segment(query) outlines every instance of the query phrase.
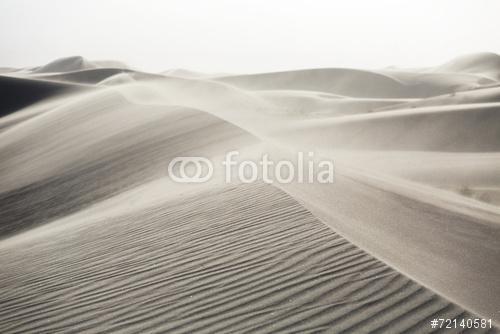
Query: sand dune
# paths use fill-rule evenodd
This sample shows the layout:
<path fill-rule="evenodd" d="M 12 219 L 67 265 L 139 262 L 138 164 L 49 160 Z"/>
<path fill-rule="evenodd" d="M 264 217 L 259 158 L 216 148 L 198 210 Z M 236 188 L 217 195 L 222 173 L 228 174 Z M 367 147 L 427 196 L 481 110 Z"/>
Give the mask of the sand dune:
<path fill-rule="evenodd" d="M 258 90 L 281 90 L 285 89 L 317 91 L 355 97 L 399 97 L 403 95 L 404 87 L 403 83 L 392 77 L 376 72 L 351 69 L 346 69 L 334 68 L 332 69 L 319 69 L 259 74 L 232 76 L 216 78 L 217 80 L 237 86 L 245 89 Z"/>
<path fill-rule="evenodd" d="M 471 55 L 431 69 L 395 70 L 314 69 L 262 74 L 211 76 L 177 70 L 155 75 L 128 69 L 120 63 L 88 61 L 81 57 L 64 58 L 35 69 L 1 75 L 0 162 L 0 268 L 0 332 L 5 333 L 74 332 L 223 333 L 274 333 L 343 332 L 366 333 L 434 332 L 429 323 L 432 318 L 491 318 L 498 326 L 500 235 L 500 144 L 497 55 Z M 334 184 L 304 184 L 224 183 L 219 170 L 210 182 L 202 184 L 178 184 L 168 177 L 167 164 L 178 156 L 202 156 L 218 162 L 230 150 L 238 150 L 250 160 L 267 152 L 274 158 L 291 160 L 298 151 L 315 151 L 318 159 L 333 159 L 337 174 Z"/>
<path fill-rule="evenodd" d="M 87 60 L 80 56 L 73 56 L 70 57 L 58 59 L 43 66 L 37 68 L 32 72 L 39 73 L 66 72 L 87 69 L 96 68 L 97 66 L 91 62 L 87 61 Z"/>
<path fill-rule="evenodd" d="M 116 68 L 125 69 L 128 67 L 121 62 L 115 61 L 108 61 L 104 60 L 98 61 L 90 61 L 80 56 L 74 56 L 58 59 L 43 66 L 34 68 L 33 71 L 35 73 L 48 73 L 69 72 L 85 70 L 93 69 L 98 68 Z"/>
<path fill-rule="evenodd" d="M 0 98 L 2 102 L 0 109 L 0 117 L 1 117 L 37 102 L 66 93 L 80 89 L 84 89 L 83 85 L 75 84 L 58 83 L 5 76 L 0 76 Z"/>
<path fill-rule="evenodd" d="M 66 73 L 49 74 L 37 75 L 36 78 L 39 79 L 43 79 L 53 81 L 72 82 L 90 84 L 96 84 L 108 78 L 118 74 L 131 72 L 127 70 L 116 68 L 101 68 L 99 69 L 87 69 L 74 71 Z"/>
<path fill-rule="evenodd" d="M 232 84 L 245 89 L 258 90 L 270 90 L 284 89 L 305 90 L 325 92 L 353 97 L 376 98 L 421 98 L 454 92 L 459 89 L 465 89 L 469 87 L 476 87 L 482 84 L 492 84 L 493 80 L 465 74 L 452 74 L 448 75 L 429 73 L 416 73 L 386 70 L 382 71 L 372 71 L 333 68 L 329 69 L 299 70 L 295 71 L 237 76 L 215 78 L 222 82 Z"/>
<path fill-rule="evenodd" d="M 84 84 L 104 84 L 108 83 L 118 76 L 126 76 L 132 79 L 127 81 L 139 80 L 156 79 L 163 77 L 160 75 L 147 73 L 119 68 L 100 68 L 96 69 L 88 69 L 69 72 L 55 73 L 32 76 L 29 77 L 33 78 L 61 82 L 77 83 Z"/>
<path fill-rule="evenodd" d="M 401 109 L 371 114 L 348 116 L 341 119 L 321 120 L 313 120 L 305 121 L 287 134 L 297 140 L 304 138 L 303 144 L 307 145 L 312 142 L 319 142 L 320 136 L 324 146 L 335 149 L 360 149 L 393 150 L 465 152 L 497 152 L 500 147 L 500 139 L 497 125 L 500 120 L 499 103 L 485 103 L 483 104 L 442 106 L 436 107 L 426 107 L 415 109 Z"/>
<path fill-rule="evenodd" d="M 0 184 L 2 191 L 0 195 L 0 211 L 3 216 L 0 235 L 9 234 L 80 209 L 115 193 L 157 177 L 163 176 L 166 169 L 165 162 L 179 155 L 194 154 L 197 150 L 206 153 L 212 150 L 223 150 L 227 148 L 210 147 L 224 140 L 230 140 L 236 144 L 241 144 L 247 134 L 238 128 L 204 113 L 177 107 L 163 108 L 131 105 L 117 94 L 102 94 L 102 96 L 93 95 L 75 104 L 67 104 L 45 115 L 34 118 L 0 135 L 0 153 L 2 157 Z M 18 205 L 21 198 L 31 204 L 29 210 L 23 205 Z"/>
<path fill-rule="evenodd" d="M 461 56 L 453 60 L 434 69 L 435 71 L 444 72 L 452 72 L 467 73 L 480 74 L 495 80 L 500 80 L 500 57 L 498 54 L 485 52 L 486 53 L 480 53 Z"/>
<path fill-rule="evenodd" d="M 0 315 L 0 326 L 6 332 L 51 332 L 57 329 L 70 328 L 76 331 L 148 332 L 152 333 L 273 332 L 311 332 L 320 330 L 360 332 L 427 332 L 429 319 L 439 316 L 470 316 L 462 310 L 394 271 L 357 248 L 327 228 L 290 197 L 270 186 L 257 184 L 209 189 L 205 187 L 193 197 L 175 199 L 153 207 L 145 207 L 128 215 L 89 220 L 83 213 L 52 223 L 54 231 L 41 239 L 35 230 L 7 241 L 0 249 L 2 267 L 8 269 L 0 275 L 2 286 L 12 287 L 5 292 Z M 53 262 L 52 255 L 65 254 L 59 261 Z M 220 202 L 225 202 L 230 210 L 221 208 Z"/>

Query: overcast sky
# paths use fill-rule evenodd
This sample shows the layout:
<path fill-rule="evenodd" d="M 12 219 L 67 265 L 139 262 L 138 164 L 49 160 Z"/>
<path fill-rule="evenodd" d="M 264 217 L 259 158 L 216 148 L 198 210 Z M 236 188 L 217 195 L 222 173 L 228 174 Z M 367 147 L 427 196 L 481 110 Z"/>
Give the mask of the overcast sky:
<path fill-rule="evenodd" d="M 172 68 L 183 68 L 206 72 L 254 72 L 317 67 L 349 67 L 374 68 L 392 65 L 408 67 L 440 64 L 458 55 L 481 51 L 500 52 L 500 0 L 423 0 L 413 1 L 389 0 L 375 1 L 253 0 L 249 1 L 233 0 L 142 0 L 136 1 L 116 0 L 0 0 L 0 66 L 24 67 L 43 64 L 60 57 L 79 55 L 89 59 L 118 59 L 136 68 L 152 71 L 160 71 Z"/>

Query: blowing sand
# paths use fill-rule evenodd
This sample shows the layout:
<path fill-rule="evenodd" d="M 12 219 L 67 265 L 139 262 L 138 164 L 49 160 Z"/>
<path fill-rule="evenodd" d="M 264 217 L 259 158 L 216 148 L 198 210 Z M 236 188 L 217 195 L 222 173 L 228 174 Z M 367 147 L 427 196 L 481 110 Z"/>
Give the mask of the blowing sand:
<path fill-rule="evenodd" d="M 429 323 L 433 318 L 490 319 L 495 327 L 500 323 L 500 82 L 500 55 L 478 54 L 462 57 L 435 68 L 403 70 L 316 69 L 248 75 L 206 75 L 177 69 L 155 74 L 135 71 L 118 62 L 94 62 L 78 57 L 63 58 L 35 69 L 4 69 L 0 77 L 0 279 L 0 329 L 1 333 L 106 332 L 135 333 L 293 333 L 340 332 L 367 333 L 434 332 Z M 204 184 L 179 184 L 168 178 L 167 164 L 178 156 L 200 156 L 217 160 L 230 150 L 268 154 L 277 159 L 289 158 L 299 151 L 312 151 L 335 162 L 335 182 L 331 184 L 239 182 L 227 184 L 218 176 Z M 498 332 L 496 327 L 473 332 Z M 466 331 L 461 328 L 445 330 L 449 333 Z"/>

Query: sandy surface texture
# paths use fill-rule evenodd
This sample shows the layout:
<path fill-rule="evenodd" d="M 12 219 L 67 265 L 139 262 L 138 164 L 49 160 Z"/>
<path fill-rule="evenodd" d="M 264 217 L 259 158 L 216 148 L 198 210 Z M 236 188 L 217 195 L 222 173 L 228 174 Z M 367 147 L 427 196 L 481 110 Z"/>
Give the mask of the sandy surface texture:
<path fill-rule="evenodd" d="M 97 62 L 78 57 L 62 58 L 40 67 L 2 70 L 0 81 L 0 333 L 8 333 L 388 333 L 432 333 L 431 319 L 492 319 L 493 329 L 448 329 L 443 332 L 498 332 L 500 313 L 500 55 L 483 53 L 463 56 L 432 68 L 367 70 L 331 68 L 234 75 L 203 74 L 177 69 L 156 73 L 139 72 L 119 62 Z M 334 183 L 265 181 L 260 175 L 254 182 L 224 181 L 223 168 L 216 168 L 213 178 L 204 183 L 178 183 L 169 175 L 167 165 L 177 157 L 201 156 L 219 166 L 227 152 L 236 150 L 255 163 L 264 153 L 276 161 L 292 161 L 300 153 L 314 152 L 316 161 L 333 161 L 335 168 Z"/>

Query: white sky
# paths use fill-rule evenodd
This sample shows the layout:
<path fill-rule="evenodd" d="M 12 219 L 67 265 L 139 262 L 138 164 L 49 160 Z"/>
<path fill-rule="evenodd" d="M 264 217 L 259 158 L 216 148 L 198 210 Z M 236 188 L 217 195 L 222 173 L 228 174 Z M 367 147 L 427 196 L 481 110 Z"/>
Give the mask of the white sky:
<path fill-rule="evenodd" d="M 152 71 L 160 71 L 172 68 L 183 68 L 206 72 L 259 72 L 289 69 L 323 67 L 349 67 L 374 68 L 392 65 L 408 67 L 439 64 L 461 54 L 483 51 L 500 52 L 500 0 L 422 0 L 414 1 L 392 0 L 367 1 L 263 0 L 139 0 L 135 1 L 117 0 L 0 0 L 0 66 L 24 67 L 43 64 L 60 57 L 79 55 L 89 59 L 117 59 L 137 68 Z"/>

